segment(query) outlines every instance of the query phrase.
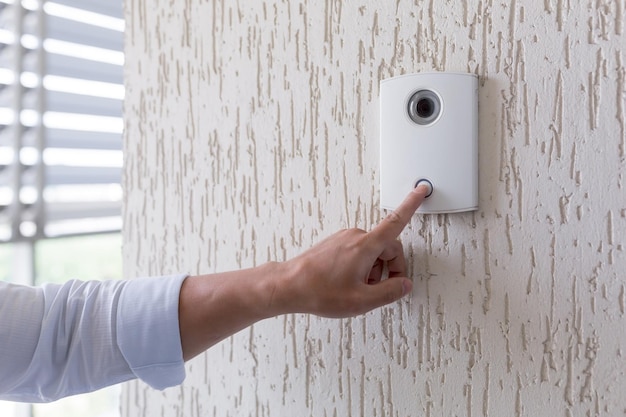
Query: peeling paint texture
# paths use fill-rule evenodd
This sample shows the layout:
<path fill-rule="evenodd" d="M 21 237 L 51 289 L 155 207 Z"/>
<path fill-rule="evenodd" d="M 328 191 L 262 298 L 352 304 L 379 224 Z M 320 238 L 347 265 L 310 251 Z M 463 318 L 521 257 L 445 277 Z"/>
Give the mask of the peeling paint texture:
<path fill-rule="evenodd" d="M 242 331 L 188 364 L 188 377 L 183 386 L 156 393 L 137 381 L 125 386 L 122 409 L 125 416 L 167 417 L 224 416 L 564 416 L 623 415 L 626 408 L 626 258 L 624 238 L 626 232 L 626 63 L 625 0 L 464 1 L 202 1 L 126 0 L 125 212 L 124 249 L 126 275 L 133 276 L 178 272 L 205 273 L 236 269 L 292 257 L 342 227 L 370 228 L 380 220 L 378 177 L 378 87 L 380 79 L 418 71 L 461 71 L 480 76 L 480 210 L 464 214 L 415 216 L 401 237 L 415 285 L 412 297 L 354 319 L 332 320 L 303 315 L 290 315 L 267 320 Z"/>

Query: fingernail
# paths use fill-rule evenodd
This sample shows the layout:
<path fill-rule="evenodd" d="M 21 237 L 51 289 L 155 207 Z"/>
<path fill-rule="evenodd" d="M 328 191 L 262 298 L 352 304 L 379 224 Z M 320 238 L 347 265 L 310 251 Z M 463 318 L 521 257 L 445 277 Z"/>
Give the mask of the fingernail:
<path fill-rule="evenodd" d="M 429 180 L 423 179 L 418 181 L 415 188 L 414 189 L 415 192 L 425 194 L 426 197 L 429 197 L 432 193 L 433 192 L 433 188 L 432 184 Z"/>

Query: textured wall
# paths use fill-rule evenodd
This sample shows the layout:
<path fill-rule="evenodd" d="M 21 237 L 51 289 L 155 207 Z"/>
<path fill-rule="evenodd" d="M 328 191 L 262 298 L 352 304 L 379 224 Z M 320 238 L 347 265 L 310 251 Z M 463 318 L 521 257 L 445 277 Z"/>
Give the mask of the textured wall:
<path fill-rule="evenodd" d="M 221 271 L 290 258 L 341 227 L 371 228 L 381 217 L 378 193 L 378 83 L 381 78 L 424 70 L 468 71 L 480 74 L 480 210 L 469 214 L 417 216 L 402 236 L 415 284 L 413 297 L 355 319 L 335 321 L 295 314 L 268 320 L 239 333 L 189 364 L 186 384 L 160 393 L 133 382 L 124 389 L 123 408 L 125 416 L 564 416 L 623 415 L 626 409 L 626 291 L 624 233 L 626 229 L 625 158 L 626 134 L 625 1 L 394 1 L 200 1 L 126 0 L 127 31 L 125 262 L 127 275 Z"/>

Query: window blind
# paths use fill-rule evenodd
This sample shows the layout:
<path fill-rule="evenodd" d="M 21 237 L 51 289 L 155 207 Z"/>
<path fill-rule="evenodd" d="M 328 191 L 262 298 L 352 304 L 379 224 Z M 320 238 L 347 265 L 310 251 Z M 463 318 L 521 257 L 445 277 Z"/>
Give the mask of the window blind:
<path fill-rule="evenodd" d="M 121 229 L 121 208 L 122 132 L 123 128 L 122 109 L 124 95 L 123 78 L 123 35 L 124 27 L 122 3 L 99 0 L 80 1 L 68 0 L 0 0 L 0 242 L 31 240 L 50 237 L 117 231 Z"/>

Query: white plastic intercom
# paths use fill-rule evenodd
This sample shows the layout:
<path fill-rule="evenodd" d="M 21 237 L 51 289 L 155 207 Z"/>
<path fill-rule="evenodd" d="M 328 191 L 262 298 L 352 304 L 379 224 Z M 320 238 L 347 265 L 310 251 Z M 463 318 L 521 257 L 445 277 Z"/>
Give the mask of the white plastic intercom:
<path fill-rule="evenodd" d="M 440 72 L 412 74 L 382 80 L 380 84 L 380 175 L 381 207 L 394 210 L 418 183 L 423 182 L 430 186 L 431 191 L 418 210 L 419 213 L 451 213 L 478 210 L 478 80 L 474 74 Z"/>

